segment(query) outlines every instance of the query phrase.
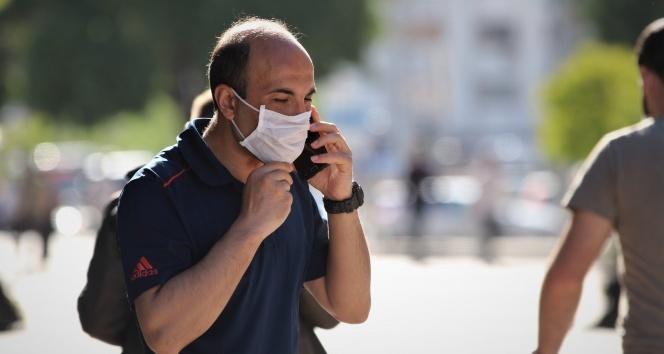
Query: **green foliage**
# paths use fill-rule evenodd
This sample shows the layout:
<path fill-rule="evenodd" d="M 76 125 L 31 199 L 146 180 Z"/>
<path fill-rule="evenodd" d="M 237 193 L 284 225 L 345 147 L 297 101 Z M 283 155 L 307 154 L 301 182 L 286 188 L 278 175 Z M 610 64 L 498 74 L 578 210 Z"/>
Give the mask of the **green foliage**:
<path fill-rule="evenodd" d="M 54 141 L 57 134 L 54 124 L 43 116 L 38 114 L 34 114 L 29 117 L 7 124 L 2 124 L 3 134 L 3 140 L 0 146 L 0 151 L 9 149 L 10 148 L 24 150 L 28 150 L 40 142 L 45 141 Z"/>
<path fill-rule="evenodd" d="M 99 144 L 124 149 L 142 149 L 156 152 L 167 146 L 174 144 L 176 135 L 182 130 L 186 122 L 180 113 L 178 106 L 166 95 L 161 94 L 150 100 L 142 112 L 122 112 L 110 117 L 98 125 L 91 131 L 90 140 Z"/>
<path fill-rule="evenodd" d="M 584 0 L 579 3 L 582 7 L 583 12 L 594 26 L 600 39 L 610 43 L 620 43 L 628 46 L 633 47 L 640 32 L 644 29 L 646 25 L 658 18 L 664 17 L 664 1 L 658 0 Z"/>
<path fill-rule="evenodd" d="M 16 149 L 28 151 L 37 144 L 45 141 L 54 142 L 75 140 L 80 141 L 92 141 L 102 149 L 107 150 L 141 149 L 156 152 L 169 145 L 174 144 L 177 133 L 181 131 L 186 121 L 182 117 L 176 104 L 166 95 L 162 94 L 150 99 L 144 108 L 137 112 L 120 112 L 91 127 L 82 127 L 70 122 L 58 123 L 41 114 L 34 114 L 30 116 L 1 126 L 3 135 L 2 144 L 0 144 L 0 152 Z"/>
<path fill-rule="evenodd" d="M 638 71 L 632 52 L 623 47 L 595 44 L 589 44 L 582 47 L 564 63 L 558 72 L 554 74 L 546 85 L 543 95 L 544 120 L 539 132 L 542 147 L 552 160 L 560 162 L 570 162 L 583 159 L 602 136 L 608 132 L 636 122 L 641 115 L 641 96 L 638 84 Z"/>
<path fill-rule="evenodd" d="M 131 42 L 128 37 L 111 24 L 120 19 L 109 16 L 96 16 L 82 23 L 78 22 L 79 17 L 89 12 L 70 6 L 55 6 L 47 17 L 38 23 L 28 55 L 27 70 L 28 104 L 37 109 L 52 113 L 61 120 L 71 119 L 80 123 L 89 124 L 115 112 L 118 108 L 129 109 L 140 109 L 151 92 L 148 53 L 140 44 Z"/>

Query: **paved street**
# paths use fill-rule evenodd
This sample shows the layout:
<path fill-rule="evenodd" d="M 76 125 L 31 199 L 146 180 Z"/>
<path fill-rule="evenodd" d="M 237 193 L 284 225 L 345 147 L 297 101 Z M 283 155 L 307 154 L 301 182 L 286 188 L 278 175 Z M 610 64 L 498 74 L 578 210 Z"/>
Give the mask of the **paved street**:
<path fill-rule="evenodd" d="M 372 248 L 381 252 L 373 258 L 373 307 L 370 319 L 363 325 L 342 325 L 332 330 L 318 332 L 329 353 L 528 353 L 534 348 L 536 337 L 537 296 L 546 261 L 544 255 L 553 244 L 553 238 L 501 238 L 496 244 L 493 262 L 487 263 L 473 256 L 473 240 L 454 238 L 432 243 L 432 258 L 417 259 L 397 254 L 404 240 L 396 240 L 390 244 L 374 244 Z M 76 298 L 85 281 L 85 274 L 93 245 L 93 237 L 89 235 L 53 238 L 52 257 L 47 265 L 39 265 L 31 254 L 39 248 L 35 240 L 24 239 L 17 251 L 11 238 L 0 233 L 0 276 L 10 289 L 10 293 L 19 303 L 26 320 L 22 329 L 0 333 L 0 354 L 62 353 L 119 353 L 119 349 L 90 338 L 81 331 L 76 312 Z M 589 275 L 575 326 L 562 353 L 620 353 L 620 341 L 617 332 L 590 329 L 592 322 L 597 319 L 603 307 L 600 274 L 595 270 Z"/>

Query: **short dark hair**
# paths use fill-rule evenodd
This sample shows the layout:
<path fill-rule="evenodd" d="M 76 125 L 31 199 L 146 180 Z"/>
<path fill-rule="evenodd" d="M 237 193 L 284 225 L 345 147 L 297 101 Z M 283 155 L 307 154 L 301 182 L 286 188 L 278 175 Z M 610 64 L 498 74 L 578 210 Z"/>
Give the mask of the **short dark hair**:
<path fill-rule="evenodd" d="M 658 75 L 664 81 L 664 18 L 661 18 L 649 24 L 640 35 L 635 48 L 638 61 L 638 64 L 651 70 Z"/>
<path fill-rule="evenodd" d="M 214 91 L 219 84 L 225 84 L 233 88 L 241 97 L 246 97 L 246 69 L 250 52 L 250 42 L 255 39 L 273 37 L 289 38 L 297 41 L 297 36 L 289 30 L 288 26 L 282 21 L 274 19 L 265 19 L 254 17 L 245 17 L 235 22 L 219 36 L 216 44 L 210 56 L 207 74 L 215 108 L 218 109 Z"/>

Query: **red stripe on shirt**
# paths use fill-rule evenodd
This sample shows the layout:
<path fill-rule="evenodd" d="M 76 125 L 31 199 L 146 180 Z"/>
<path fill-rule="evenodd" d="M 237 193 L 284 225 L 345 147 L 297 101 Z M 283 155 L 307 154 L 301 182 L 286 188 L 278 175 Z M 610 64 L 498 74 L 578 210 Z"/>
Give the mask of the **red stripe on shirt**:
<path fill-rule="evenodd" d="M 175 179 L 176 179 L 189 170 L 191 169 L 189 168 L 185 168 L 173 176 L 168 179 L 163 185 L 164 188 L 166 188 L 170 186 Z"/>

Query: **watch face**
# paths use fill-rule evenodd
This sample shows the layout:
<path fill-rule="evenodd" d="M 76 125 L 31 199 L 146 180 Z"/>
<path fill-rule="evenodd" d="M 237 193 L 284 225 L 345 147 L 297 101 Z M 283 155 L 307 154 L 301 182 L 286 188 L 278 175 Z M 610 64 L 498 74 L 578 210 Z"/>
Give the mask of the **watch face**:
<path fill-rule="evenodd" d="M 358 203 L 358 207 L 362 205 L 364 201 L 364 194 L 363 190 L 359 184 L 355 183 L 354 187 L 355 187 L 357 191 L 356 195 L 356 199 Z"/>

